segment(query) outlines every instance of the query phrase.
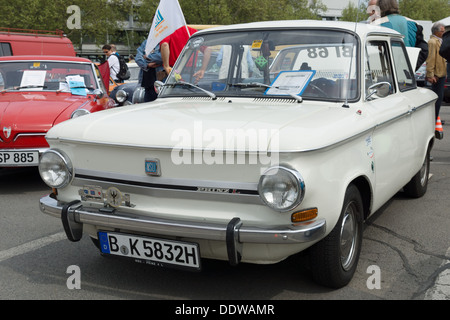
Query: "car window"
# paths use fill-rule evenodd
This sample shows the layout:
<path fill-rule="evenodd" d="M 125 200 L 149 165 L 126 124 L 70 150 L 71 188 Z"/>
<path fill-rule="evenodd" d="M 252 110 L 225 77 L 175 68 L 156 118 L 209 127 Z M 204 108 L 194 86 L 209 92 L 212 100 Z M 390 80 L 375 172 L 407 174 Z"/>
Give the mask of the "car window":
<path fill-rule="evenodd" d="M 365 81 L 366 91 L 365 89 L 366 96 L 370 93 L 368 89 L 371 85 L 382 82 L 386 82 L 390 83 L 392 87 L 394 93 L 394 84 L 392 71 L 389 56 L 388 43 L 384 41 L 370 41 L 366 44 L 365 51 Z M 371 97 L 376 99 L 376 94 Z"/>
<path fill-rule="evenodd" d="M 0 43 L 0 56 L 11 56 L 12 54 L 11 46 L 10 43 L 4 42 L 6 43 Z"/>
<path fill-rule="evenodd" d="M 403 43 L 399 41 L 392 41 L 391 45 L 392 49 L 394 65 L 395 71 L 396 69 L 398 87 L 400 91 L 404 91 L 416 88 L 416 84 L 415 80 L 414 73 L 411 68 L 408 55 L 407 54 L 406 49 Z"/>
<path fill-rule="evenodd" d="M 226 32 L 193 36 L 180 56 L 160 96 L 186 96 L 205 95 L 205 92 L 185 83 L 193 84 L 218 96 L 253 97 L 289 97 L 293 94 L 300 96 L 304 99 L 311 99 L 337 101 L 356 99 L 358 95 L 357 79 L 358 75 L 357 62 L 358 40 L 352 33 L 342 31 L 294 29 L 290 30 L 272 30 L 240 32 Z"/>

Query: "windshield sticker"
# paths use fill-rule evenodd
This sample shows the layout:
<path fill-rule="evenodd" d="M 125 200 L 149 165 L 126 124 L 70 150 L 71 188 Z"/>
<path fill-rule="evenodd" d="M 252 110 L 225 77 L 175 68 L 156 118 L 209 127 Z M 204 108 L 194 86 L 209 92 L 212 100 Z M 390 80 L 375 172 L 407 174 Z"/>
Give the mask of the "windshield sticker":
<path fill-rule="evenodd" d="M 263 41 L 264 40 L 254 40 L 252 44 L 251 49 L 260 49 L 262 45 Z"/>
<path fill-rule="evenodd" d="M 281 71 L 272 83 L 271 87 L 266 90 L 264 94 L 267 95 L 301 95 L 317 71 L 314 70 L 301 70 L 297 71 Z"/>

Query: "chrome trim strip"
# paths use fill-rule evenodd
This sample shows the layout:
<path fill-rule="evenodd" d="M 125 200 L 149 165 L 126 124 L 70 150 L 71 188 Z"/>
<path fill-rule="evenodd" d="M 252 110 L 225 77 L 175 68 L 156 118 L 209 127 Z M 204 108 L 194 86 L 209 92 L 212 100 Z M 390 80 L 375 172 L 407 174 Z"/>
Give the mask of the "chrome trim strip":
<path fill-rule="evenodd" d="M 198 180 L 193 180 L 146 176 L 139 176 L 117 173 L 105 172 L 83 169 L 75 168 L 75 177 L 82 179 L 90 179 L 98 181 L 119 180 L 125 182 L 133 182 L 152 185 L 164 185 L 178 187 L 178 186 L 185 187 L 195 187 L 220 188 L 239 189 L 257 191 L 258 182 L 253 183 L 237 182 Z"/>
<path fill-rule="evenodd" d="M 429 105 L 431 103 L 426 103 L 424 104 L 420 105 L 422 106 L 415 107 L 407 111 L 406 112 L 395 117 L 380 123 L 375 126 L 375 128 L 378 128 L 401 119 L 407 116 L 409 116 L 413 113 Z"/>
<path fill-rule="evenodd" d="M 102 227 L 120 229 L 125 231 L 140 232 L 165 236 L 222 241 L 226 241 L 226 233 L 228 224 L 216 224 L 197 221 L 184 221 L 138 216 L 132 216 L 119 211 L 115 211 L 111 214 L 92 208 L 84 208 L 79 202 L 73 204 L 66 209 L 70 220 L 79 224 L 87 224 Z M 237 236 L 236 239 L 241 243 L 286 244 L 291 244 L 307 242 L 318 240 L 325 235 L 326 227 L 326 223 L 325 219 L 318 219 L 308 223 L 277 226 L 262 228 L 247 226 L 243 223 L 236 231 Z M 64 205 L 49 196 L 46 196 L 40 199 L 40 210 L 44 213 L 55 217 L 60 218 Z"/>
<path fill-rule="evenodd" d="M 20 133 L 16 135 L 13 141 L 15 142 L 16 141 L 21 137 L 26 136 L 24 137 L 39 136 L 44 136 L 45 138 L 46 133 Z"/>

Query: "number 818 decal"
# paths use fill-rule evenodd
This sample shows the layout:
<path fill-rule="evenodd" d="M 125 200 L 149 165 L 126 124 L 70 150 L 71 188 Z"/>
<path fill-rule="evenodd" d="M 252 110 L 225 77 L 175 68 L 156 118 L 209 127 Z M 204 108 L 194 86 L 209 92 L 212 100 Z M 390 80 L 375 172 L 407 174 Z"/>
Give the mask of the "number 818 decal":
<path fill-rule="evenodd" d="M 321 58 L 328 58 L 329 56 L 329 49 L 325 47 L 317 47 L 315 48 L 309 48 L 307 49 L 308 53 L 308 57 L 312 59 Z M 353 46 L 342 46 L 340 47 L 334 47 L 335 53 L 337 58 L 343 57 L 347 58 L 351 57 L 352 53 Z"/>

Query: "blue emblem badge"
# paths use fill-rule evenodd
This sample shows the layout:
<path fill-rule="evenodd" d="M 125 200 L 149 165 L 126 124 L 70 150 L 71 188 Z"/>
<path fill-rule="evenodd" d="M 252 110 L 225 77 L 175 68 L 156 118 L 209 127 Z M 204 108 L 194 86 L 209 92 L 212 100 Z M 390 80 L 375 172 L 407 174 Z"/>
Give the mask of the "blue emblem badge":
<path fill-rule="evenodd" d="M 154 159 L 145 159 L 145 171 L 147 175 L 155 176 L 159 176 L 161 175 L 161 171 L 159 159 L 158 159 L 152 158 Z"/>

